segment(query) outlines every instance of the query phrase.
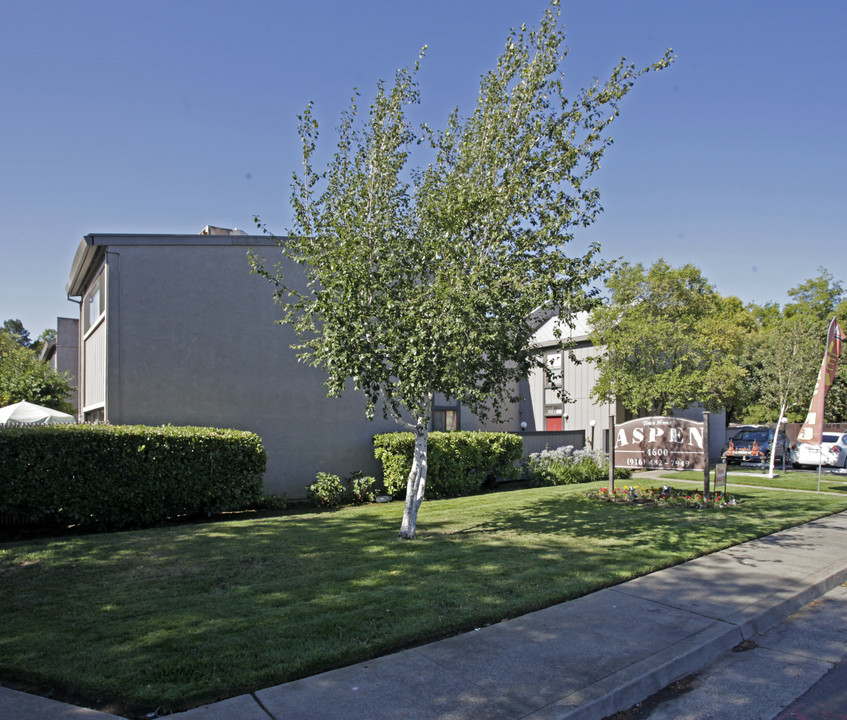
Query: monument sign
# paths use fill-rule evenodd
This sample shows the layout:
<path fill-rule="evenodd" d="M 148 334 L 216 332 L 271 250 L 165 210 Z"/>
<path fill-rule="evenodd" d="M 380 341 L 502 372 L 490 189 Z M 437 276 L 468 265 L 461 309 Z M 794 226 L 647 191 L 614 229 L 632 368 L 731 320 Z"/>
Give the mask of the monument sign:
<path fill-rule="evenodd" d="M 614 427 L 615 440 L 614 447 L 615 466 L 622 467 L 648 469 L 701 470 L 706 468 L 706 456 L 704 439 L 704 423 L 676 417 L 657 416 L 632 420 Z"/>

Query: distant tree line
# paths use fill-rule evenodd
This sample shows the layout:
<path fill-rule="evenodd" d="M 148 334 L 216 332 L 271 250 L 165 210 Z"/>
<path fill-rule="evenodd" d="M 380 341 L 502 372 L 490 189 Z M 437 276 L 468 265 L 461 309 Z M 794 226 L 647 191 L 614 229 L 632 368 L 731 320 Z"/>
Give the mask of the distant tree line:
<path fill-rule="evenodd" d="M 823 356 L 828 326 L 833 316 L 847 322 L 847 292 L 828 270 L 820 267 L 818 275 L 787 291 L 791 301 L 780 307 L 776 302 L 743 304 L 737 297 L 721 297 L 697 268 L 689 264 L 674 269 L 662 258 L 647 269 L 641 264 L 619 263 L 606 280 L 607 297 L 591 316 L 599 379 L 592 393 L 598 401 L 615 397 L 633 414 L 663 414 L 699 403 L 712 410 L 726 409 L 729 421 L 749 423 L 774 423 L 783 415 L 791 422 L 804 421 Z M 826 402 L 826 422 L 847 422 L 847 363 L 841 364 Z"/>

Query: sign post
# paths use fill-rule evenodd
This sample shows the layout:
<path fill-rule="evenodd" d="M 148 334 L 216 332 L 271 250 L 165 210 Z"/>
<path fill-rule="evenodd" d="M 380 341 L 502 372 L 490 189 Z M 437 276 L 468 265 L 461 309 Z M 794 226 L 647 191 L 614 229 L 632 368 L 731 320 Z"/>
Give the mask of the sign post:
<path fill-rule="evenodd" d="M 609 420 L 609 486 L 608 488 L 610 497 L 614 497 L 614 471 L 616 466 L 615 451 L 615 415 L 610 413 Z"/>

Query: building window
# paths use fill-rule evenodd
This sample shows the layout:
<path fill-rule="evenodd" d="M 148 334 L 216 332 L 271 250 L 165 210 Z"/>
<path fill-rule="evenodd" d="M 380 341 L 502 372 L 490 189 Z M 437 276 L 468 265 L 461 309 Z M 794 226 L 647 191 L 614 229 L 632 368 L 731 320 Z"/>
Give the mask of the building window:
<path fill-rule="evenodd" d="M 544 360 L 547 371 L 544 378 L 544 431 L 564 431 L 564 403 L 561 395 L 563 384 L 563 355 L 560 350 L 545 353 Z"/>
<path fill-rule="evenodd" d="M 83 305 L 83 332 L 87 333 L 90 329 L 96 325 L 105 312 L 104 276 L 102 270 L 90 287 L 84 298 Z"/>
<path fill-rule="evenodd" d="M 105 421 L 105 407 L 100 407 L 90 410 L 86 411 L 83 418 L 84 422 L 89 423 L 99 423 Z"/>
<path fill-rule="evenodd" d="M 458 410 L 454 409 L 434 408 L 432 416 L 433 431 L 443 431 L 450 432 L 459 430 L 459 423 Z"/>

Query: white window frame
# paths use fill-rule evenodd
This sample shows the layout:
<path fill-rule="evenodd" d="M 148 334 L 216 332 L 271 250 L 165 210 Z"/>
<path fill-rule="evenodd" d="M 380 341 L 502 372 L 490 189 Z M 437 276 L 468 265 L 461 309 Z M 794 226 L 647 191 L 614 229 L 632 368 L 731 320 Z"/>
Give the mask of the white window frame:
<path fill-rule="evenodd" d="M 84 361 L 81 380 L 83 384 L 81 399 L 85 399 L 85 368 L 89 359 L 85 351 L 86 341 L 105 323 L 106 311 L 106 274 L 104 265 L 99 271 L 83 296 L 81 308 L 83 333 L 82 338 L 82 350 Z M 95 403 L 83 405 L 81 415 L 84 422 L 87 414 L 102 409 L 105 418 L 105 410 L 106 378 L 104 374 L 103 382 L 104 386 L 103 391 L 104 399 Z M 99 293 L 98 308 L 99 312 L 92 320 L 89 315 L 91 306 L 92 296 L 95 292 Z M 106 357 L 104 349 L 103 363 L 105 372 Z M 105 328 L 103 341 L 106 347 Z"/>

